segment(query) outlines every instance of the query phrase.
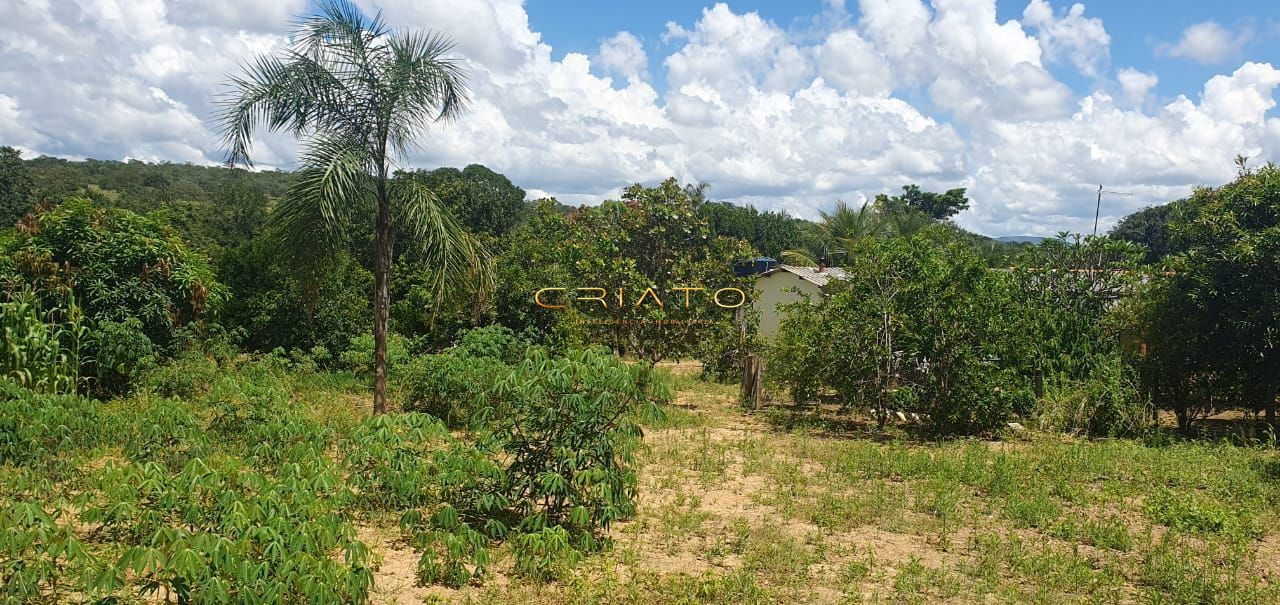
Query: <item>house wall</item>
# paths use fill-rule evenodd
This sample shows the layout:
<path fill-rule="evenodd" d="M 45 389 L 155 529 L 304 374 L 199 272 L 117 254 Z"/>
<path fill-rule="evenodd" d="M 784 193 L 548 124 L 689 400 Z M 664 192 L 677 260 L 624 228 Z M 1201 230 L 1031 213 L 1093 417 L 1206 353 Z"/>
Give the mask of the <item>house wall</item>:
<path fill-rule="evenodd" d="M 753 301 L 754 309 L 759 312 L 759 334 L 766 340 L 773 340 L 786 313 L 779 312 L 778 306 L 793 303 L 803 299 L 799 293 L 788 290 L 794 288 L 808 295 L 811 301 L 816 301 L 821 294 L 821 287 L 786 271 L 780 270 L 760 278 L 756 282 L 756 295 Z"/>

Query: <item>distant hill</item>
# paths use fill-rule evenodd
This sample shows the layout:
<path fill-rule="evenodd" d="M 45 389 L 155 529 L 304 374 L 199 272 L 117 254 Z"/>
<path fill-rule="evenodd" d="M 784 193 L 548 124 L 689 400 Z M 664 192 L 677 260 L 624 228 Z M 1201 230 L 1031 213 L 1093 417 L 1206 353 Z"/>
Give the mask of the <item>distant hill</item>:
<path fill-rule="evenodd" d="M 1047 238 L 1040 236 L 1021 235 L 1019 236 L 1007 236 L 995 238 L 997 241 L 1009 243 L 1016 243 L 1020 244 L 1025 243 L 1038 244 Z"/>

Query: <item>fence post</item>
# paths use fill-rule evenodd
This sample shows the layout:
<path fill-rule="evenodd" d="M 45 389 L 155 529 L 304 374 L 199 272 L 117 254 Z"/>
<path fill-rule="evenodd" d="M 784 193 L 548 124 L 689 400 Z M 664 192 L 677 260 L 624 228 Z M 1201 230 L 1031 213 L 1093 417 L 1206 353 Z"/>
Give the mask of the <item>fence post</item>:
<path fill-rule="evenodd" d="M 740 398 L 742 405 L 753 410 L 758 410 L 761 403 L 763 360 L 760 356 L 752 354 L 747 356 L 744 363 L 743 374 L 740 385 Z"/>

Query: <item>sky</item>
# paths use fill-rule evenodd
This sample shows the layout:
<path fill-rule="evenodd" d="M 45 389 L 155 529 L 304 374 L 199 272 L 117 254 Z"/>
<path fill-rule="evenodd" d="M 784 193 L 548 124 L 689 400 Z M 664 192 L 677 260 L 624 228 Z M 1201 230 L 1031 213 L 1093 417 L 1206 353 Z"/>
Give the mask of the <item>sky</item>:
<path fill-rule="evenodd" d="M 1133 194 L 1103 198 L 1103 230 L 1134 210 L 1187 196 L 1196 186 L 1221 184 L 1233 178 L 1235 155 L 1280 162 L 1280 3 L 1173 1 L 811 0 L 708 3 L 670 0 L 604 3 L 584 0 L 356 0 L 367 13 L 378 11 L 395 27 L 438 30 L 452 36 L 469 76 L 472 102 L 461 121 L 431 128 L 404 165 L 427 168 L 480 163 L 505 174 L 535 197 L 552 196 L 575 206 L 613 198 L 629 183 L 654 183 L 668 177 L 709 183 L 711 197 L 812 218 L 841 200 L 858 203 L 911 182 L 933 190 L 967 187 L 972 207 L 955 218 L 959 225 L 991 236 L 1091 231 L 1097 186 Z M 307 0 L 0 0 L 0 142 L 36 155 L 218 164 L 225 158 L 214 120 L 217 97 L 248 58 L 286 47 L 291 18 L 310 9 Z M 293 169 L 300 145 L 286 134 L 260 132 L 252 157 L 258 167 Z"/>

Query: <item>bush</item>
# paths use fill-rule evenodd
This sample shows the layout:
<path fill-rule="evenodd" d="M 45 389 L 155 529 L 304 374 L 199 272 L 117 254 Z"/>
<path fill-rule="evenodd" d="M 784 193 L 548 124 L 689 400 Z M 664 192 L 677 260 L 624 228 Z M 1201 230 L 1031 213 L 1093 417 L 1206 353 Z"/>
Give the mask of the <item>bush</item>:
<path fill-rule="evenodd" d="M 498 360 L 506 364 L 515 364 L 523 359 L 530 345 L 529 341 L 517 335 L 509 328 L 496 324 L 461 332 L 458 341 L 452 352 L 462 356 L 480 358 L 489 358 Z"/>
<path fill-rule="evenodd" d="M 568 573 L 582 558 L 582 553 L 571 545 L 571 536 L 563 527 L 545 527 L 538 531 L 522 534 L 516 538 L 514 550 L 516 573 L 524 577 L 540 581 L 545 581 L 565 578 Z"/>
<path fill-rule="evenodd" d="M 225 455 L 192 460 L 176 472 L 156 464 L 107 464 L 94 479 L 94 487 L 101 495 L 82 510 L 81 518 L 100 535 L 108 535 L 123 543 L 119 556 L 94 582 L 100 589 L 117 590 L 129 581 L 141 584 L 143 595 L 172 594 L 179 603 L 365 603 L 372 581 L 368 548 L 356 538 L 356 530 L 340 507 L 345 500 L 340 473 L 324 456 L 283 467 L 278 475 L 260 473 Z"/>
<path fill-rule="evenodd" d="M 119 322 L 106 320 L 98 322 L 92 334 L 92 364 L 97 381 L 97 391 L 106 394 L 120 394 L 128 391 L 142 374 L 155 365 L 156 357 L 152 342 L 143 331 L 142 323 L 136 318 L 131 317 Z"/>
<path fill-rule="evenodd" d="M 28 465 L 37 463 L 58 453 L 90 448 L 98 445 L 108 433 L 97 402 L 74 395 L 41 394 L 0 380 L 0 464 Z"/>
<path fill-rule="evenodd" d="M 1117 437 L 1124 436 L 1128 437 L 1139 436 L 1148 432 L 1153 428 L 1151 409 L 1138 384 L 1133 370 L 1115 356 L 1095 366 L 1087 380 L 1054 383 L 1049 385 L 1044 399 L 1038 402 L 1036 412 L 1038 423 L 1042 428 L 1082 435 Z"/>
<path fill-rule="evenodd" d="M 636 477 L 633 468 L 633 449 L 641 433 L 631 416 L 646 408 L 670 401 L 670 393 L 649 365 L 629 365 L 600 348 L 568 352 L 564 358 L 552 358 L 537 350 L 491 390 L 494 436 L 506 453 L 509 493 L 521 519 L 520 532 L 537 533 L 553 526 L 564 527 L 577 550 L 592 551 L 602 546 L 601 535 L 613 522 L 631 516 L 635 511 Z"/>
<path fill-rule="evenodd" d="M 423 412 L 439 418 L 451 427 L 471 426 L 479 419 L 479 411 L 485 406 L 485 396 L 493 385 L 508 374 L 511 368 L 500 360 L 492 357 L 472 357 L 463 355 L 457 349 L 445 353 L 416 357 L 409 365 L 405 373 L 405 383 L 407 387 L 407 397 L 404 405 L 405 411 Z"/>
<path fill-rule="evenodd" d="M 144 388 L 162 397 L 169 397 L 188 400 L 204 395 L 209 390 L 219 374 L 218 363 L 201 353 L 195 351 L 191 351 L 178 358 L 156 367 L 147 373 L 143 380 Z"/>
<path fill-rule="evenodd" d="M 372 333 L 366 333 L 350 339 L 349 347 L 339 355 L 339 368 L 370 378 L 374 372 L 375 342 Z M 390 332 L 387 336 L 387 364 L 389 372 L 394 368 L 404 364 L 410 357 L 410 352 L 409 342 L 403 336 Z"/>
<path fill-rule="evenodd" d="M 1033 393 L 1015 372 L 991 367 L 971 366 L 950 377 L 951 382 L 946 396 L 938 397 L 930 409 L 929 426 L 933 431 L 944 434 L 962 434 L 989 433 L 1005 425 L 1012 415 L 1031 410 L 1035 401 Z"/>
<path fill-rule="evenodd" d="M 22 283 L 32 288 L 47 307 L 61 303 L 67 285 L 84 307 L 85 315 L 95 321 L 120 321 L 137 317 L 147 337 L 158 346 L 168 346 L 178 328 L 191 322 L 199 322 L 208 312 L 216 310 L 227 296 L 204 257 L 192 252 L 171 228 L 154 216 L 141 216 L 125 210 L 98 208 L 85 199 L 71 199 L 37 214 L 31 228 L 22 230 L 0 252 L 12 258 L 13 271 Z"/>

